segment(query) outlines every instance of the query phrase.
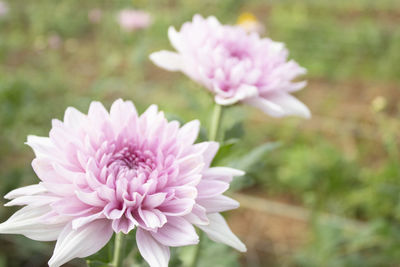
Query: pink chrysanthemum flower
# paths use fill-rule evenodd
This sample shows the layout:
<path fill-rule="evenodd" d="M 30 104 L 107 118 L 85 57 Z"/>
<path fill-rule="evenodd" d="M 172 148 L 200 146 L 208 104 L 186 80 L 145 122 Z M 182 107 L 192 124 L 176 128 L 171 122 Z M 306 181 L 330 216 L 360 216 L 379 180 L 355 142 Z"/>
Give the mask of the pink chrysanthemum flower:
<path fill-rule="evenodd" d="M 292 82 L 297 77 L 305 73 L 305 69 L 301 67 L 293 60 L 287 61 L 288 52 L 283 43 L 275 42 L 267 38 L 262 38 L 255 32 L 249 34 L 242 27 L 221 25 L 215 17 L 209 17 L 205 19 L 199 15 L 195 15 L 192 22 L 185 22 L 179 32 L 170 26 L 168 33 L 170 41 L 177 52 L 161 51 L 151 54 L 150 58 L 156 65 L 171 71 L 181 71 L 194 80 L 203 85 L 214 94 L 216 103 L 223 105 L 229 105 L 241 102 L 257 107 L 271 116 L 280 117 L 290 115 L 295 115 L 308 118 L 311 114 L 306 106 L 289 94 L 303 88 L 307 84 L 303 82 Z"/>
<path fill-rule="evenodd" d="M 121 11 L 120 11 L 118 15 L 118 23 L 120 24 L 121 28 L 125 30 L 126 31 L 133 31 L 138 29 L 142 29 L 146 28 L 150 26 L 152 22 L 152 19 L 150 14 L 144 11 L 137 10 L 131 9 L 126 9 Z"/>
<path fill-rule="evenodd" d="M 181 127 L 177 121 L 168 122 L 162 112 L 158 112 L 155 105 L 150 106 L 142 115 L 138 115 L 132 102 L 118 100 L 113 103 L 109 114 L 99 102 L 92 102 L 87 116 L 73 108 L 67 108 L 63 121 L 53 120 L 49 137 L 28 136 L 27 144 L 33 148 L 36 156 L 32 163 L 33 168 L 41 181 L 37 184 L 24 187 L 12 191 L 4 197 L 12 200 L 5 205 L 26 205 L 0 226 L 0 233 L 15 234 L 22 234 L 34 240 L 46 241 L 57 240 L 53 255 L 49 262 L 49 266 L 59 266 L 76 257 L 86 257 L 100 250 L 110 239 L 114 232 L 128 233 L 136 228 L 136 240 L 140 253 L 151 266 L 167 266 L 169 259 L 169 247 L 191 245 L 199 242 L 193 224 L 203 230 L 212 240 L 225 243 L 241 251 L 246 251 L 245 246 L 231 231 L 219 212 L 237 208 L 239 203 L 221 194 L 227 190 L 232 177 L 244 174 L 236 169 L 221 167 L 209 167 L 218 147 L 216 142 L 206 142 L 195 144 L 199 129 L 199 121 L 190 122 Z"/>
<path fill-rule="evenodd" d="M 0 1 L 0 17 L 4 16 L 8 13 L 9 9 L 9 8 L 6 2 L 2 1 Z"/>

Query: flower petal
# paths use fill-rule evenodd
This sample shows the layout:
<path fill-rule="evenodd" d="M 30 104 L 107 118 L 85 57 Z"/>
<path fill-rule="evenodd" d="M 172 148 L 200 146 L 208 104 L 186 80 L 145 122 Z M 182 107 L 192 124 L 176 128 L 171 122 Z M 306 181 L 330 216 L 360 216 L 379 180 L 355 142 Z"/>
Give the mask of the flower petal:
<path fill-rule="evenodd" d="M 151 234 L 157 241 L 166 246 L 178 247 L 179 246 L 193 245 L 199 243 L 199 238 L 194 228 L 191 223 L 180 217 L 168 217 L 168 222 L 162 227 L 157 230 L 157 232 L 151 232 Z"/>
<path fill-rule="evenodd" d="M 200 123 L 198 120 L 194 120 L 185 124 L 179 129 L 177 138 L 182 142 L 186 145 L 192 145 L 195 141 L 197 138 L 199 131 L 200 127 Z"/>
<path fill-rule="evenodd" d="M 56 240 L 61 231 L 67 223 L 65 222 L 59 222 L 54 224 L 46 223 L 43 217 L 52 210 L 48 205 L 40 207 L 32 206 L 27 206 L 19 210 L 10 217 L 7 221 L 0 224 L 0 233 L 7 234 L 21 234 L 31 239 L 41 241 L 51 241 Z"/>
<path fill-rule="evenodd" d="M 163 245 L 158 242 L 153 238 L 151 234 L 144 230 L 137 228 L 136 239 L 138 248 L 142 256 L 147 262 L 151 267 L 168 267 L 169 257 L 170 259 L 170 254 L 169 247 Z"/>
<path fill-rule="evenodd" d="M 297 99 L 289 94 L 284 92 L 278 92 L 280 93 L 275 93 L 269 96 L 268 95 L 268 100 L 281 107 L 282 110 L 284 110 L 284 115 L 293 115 L 305 118 L 310 118 L 311 116 L 310 110 L 301 102 Z"/>
<path fill-rule="evenodd" d="M 150 60 L 156 65 L 169 71 L 181 71 L 183 68 L 183 61 L 180 55 L 174 52 L 166 51 L 167 50 L 163 50 L 161 51 L 152 53 L 150 56 Z"/>
<path fill-rule="evenodd" d="M 207 149 L 203 152 L 203 155 L 205 166 L 203 167 L 208 168 L 209 168 L 212 162 L 212 161 L 217 153 L 217 152 L 219 148 L 219 143 L 217 142 L 208 142 L 207 141 L 208 145 Z"/>
<path fill-rule="evenodd" d="M 209 221 L 206 212 L 207 212 L 205 208 L 198 204 L 195 204 L 191 212 L 183 217 L 189 222 L 196 225 L 208 225 L 209 223 Z"/>
<path fill-rule="evenodd" d="M 281 106 L 274 103 L 269 100 L 262 98 L 258 97 L 256 98 L 252 98 L 244 100 L 244 104 L 245 103 L 260 109 L 265 113 L 271 116 L 276 117 L 281 117 L 285 115 L 285 112 Z"/>
<path fill-rule="evenodd" d="M 33 206 L 40 206 L 47 205 L 59 200 L 60 198 L 55 196 L 45 195 L 35 195 L 31 196 L 27 195 L 29 196 L 24 196 L 18 197 L 4 204 L 4 206 L 18 206 L 31 204 L 29 205 Z"/>
<path fill-rule="evenodd" d="M 188 214 L 192 209 L 195 202 L 193 199 L 188 198 L 184 199 L 174 199 L 165 202 L 160 206 L 157 208 L 162 211 L 162 213 L 168 216 L 182 216 Z"/>
<path fill-rule="evenodd" d="M 33 150 L 37 158 L 38 157 L 48 157 L 54 154 L 55 147 L 50 138 L 46 137 L 42 137 L 31 135 L 29 135 L 25 144 L 29 145 Z"/>
<path fill-rule="evenodd" d="M 182 40 L 179 33 L 177 32 L 175 28 L 171 26 L 168 30 L 168 36 L 171 43 L 174 48 L 178 51 L 181 51 L 179 50 L 183 49 L 184 45 L 182 44 Z"/>
<path fill-rule="evenodd" d="M 236 169 L 228 167 L 213 167 L 203 171 L 203 179 L 208 180 L 215 180 L 227 182 L 231 182 L 233 177 L 236 176 L 243 176 L 245 173 L 243 171 Z"/>
<path fill-rule="evenodd" d="M 207 180 L 203 179 L 198 185 L 197 187 L 198 191 L 198 198 L 205 198 L 214 197 L 223 193 L 229 188 L 229 183 L 223 182 L 224 181 L 212 180 Z"/>
<path fill-rule="evenodd" d="M 235 200 L 223 195 L 219 195 L 211 198 L 206 198 L 198 199 L 197 203 L 202 206 L 206 209 L 207 213 L 213 213 L 225 211 L 235 209 L 239 207 L 239 203 Z"/>
<path fill-rule="evenodd" d="M 73 230 L 71 224 L 68 224 L 61 233 L 57 241 L 53 255 L 49 262 L 49 267 L 57 267 L 77 257 L 81 258 L 89 256 L 95 253 L 105 246 L 112 236 L 113 232 L 109 220 L 97 220 L 83 226 L 77 230 Z"/>
<path fill-rule="evenodd" d="M 218 213 L 210 214 L 209 213 L 208 217 L 210 221 L 210 225 L 198 225 L 199 228 L 204 231 L 211 240 L 218 242 L 223 243 L 232 247 L 236 249 L 241 252 L 246 252 L 246 246 L 233 234 L 222 215 Z"/>
<path fill-rule="evenodd" d="M 248 85 L 241 85 L 233 96 L 228 98 L 222 96 L 218 94 L 219 89 L 215 88 L 214 89 L 217 93 L 216 97 L 215 95 L 215 100 L 217 104 L 224 105 L 231 105 L 243 100 L 247 99 L 251 99 L 257 97 L 258 95 L 258 91 L 257 87 Z"/>
<path fill-rule="evenodd" d="M 29 196 L 38 194 L 43 193 L 47 191 L 47 189 L 40 183 L 41 184 L 36 184 L 23 187 L 15 189 L 11 191 L 7 194 L 3 197 L 7 199 L 12 199 L 23 196 Z"/>

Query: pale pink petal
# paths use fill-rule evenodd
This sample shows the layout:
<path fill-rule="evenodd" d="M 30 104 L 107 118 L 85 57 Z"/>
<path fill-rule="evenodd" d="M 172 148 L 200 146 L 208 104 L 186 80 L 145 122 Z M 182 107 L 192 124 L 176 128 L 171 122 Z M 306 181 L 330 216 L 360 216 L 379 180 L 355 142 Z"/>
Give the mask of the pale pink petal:
<path fill-rule="evenodd" d="M 307 81 L 303 81 L 301 82 L 297 82 L 292 84 L 291 88 L 288 89 L 288 92 L 295 92 L 300 90 L 307 86 Z"/>
<path fill-rule="evenodd" d="M 252 98 L 256 98 L 258 95 L 258 89 L 254 86 L 247 85 L 243 85 L 238 88 L 238 89 L 236 93 L 231 97 L 221 97 L 223 96 L 217 94 L 215 97 L 215 102 L 218 104 L 226 106 L 227 105 L 231 105 L 243 100 Z"/>
<path fill-rule="evenodd" d="M 174 48 L 178 51 L 180 51 L 184 46 L 185 45 L 180 42 L 182 42 L 181 38 L 179 34 L 174 27 L 172 27 L 172 26 L 168 28 L 168 36 L 171 43 Z"/>
<path fill-rule="evenodd" d="M 4 204 L 4 206 L 18 206 L 31 204 L 29 205 L 33 206 L 40 206 L 47 205 L 59 200 L 61 198 L 57 196 L 45 195 L 32 195 L 34 196 L 26 195 L 28 196 L 24 196 L 18 197 Z"/>
<path fill-rule="evenodd" d="M 39 178 L 40 179 L 44 182 L 48 182 L 60 184 L 60 183 L 64 184 L 68 183 L 72 183 L 67 179 L 55 171 L 53 162 L 45 158 L 35 158 L 32 162 L 32 167 Z"/>
<path fill-rule="evenodd" d="M 276 93 L 272 94 L 268 97 L 269 101 L 270 101 L 279 106 L 284 110 L 284 115 L 294 115 L 306 118 L 310 118 L 311 114 L 309 110 L 304 104 L 294 97 L 287 93 L 281 92 L 280 93 Z"/>
<path fill-rule="evenodd" d="M 250 98 L 243 101 L 247 104 L 255 107 L 262 110 L 265 113 L 273 117 L 281 117 L 285 115 L 286 114 L 282 107 L 271 101 L 263 98 Z"/>
<path fill-rule="evenodd" d="M 51 156 L 55 154 L 55 149 L 56 149 L 54 145 L 48 137 L 40 137 L 32 135 L 29 135 L 25 144 L 29 145 L 33 150 L 36 156 L 39 157 L 47 157 Z"/>
<path fill-rule="evenodd" d="M 212 162 L 212 161 L 217 153 L 217 152 L 219 148 L 219 144 L 218 142 L 214 142 L 210 141 L 212 142 L 206 142 L 208 143 L 208 147 L 203 153 L 203 157 L 205 164 L 204 168 L 209 168 Z"/>
<path fill-rule="evenodd" d="M 79 131 L 81 127 L 85 125 L 87 122 L 87 116 L 76 109 L 72 107 L 68 107 L 65 112 L 64 116 L 64 120 L 65 126 L 72 130 L 77 131 Z"/>
<path fill-rule="evenodd" d="M 92 222 L 96 220 L 105 218 L 103 212 L 99 212 L 85 217 L 80 217 L 72 221 L 72 229 L 75 230 L 76 230 L 84 225 L 85 225 Z"/>
<path fill-rule="evenodd" d="M 199 193 L 198 194 L 198 198 L 207 198 L 214 197 L 220 195 L 226 191 L 229 187 L 229 184 L 225 182 L 216 180 L 206 180 L 204 179 L 199 183 L 197 188 L 198 188 Z"/>
<path fill-rule="evenodd" d="M 210 225 L 198 225 L 199 228 L 204 231 L 211 240 L 218 242 L 223 243 L 232 247 L 236 249 L 241 252 L 246 252 L 246 247 L 232 232 L 226 222 L 224 218 L 218 212 L 213 214 L 209 214 L 208 217 L 210 221 Z"/>
<path fill-rule="evenodd" d="M 236 176 L 243 176 L 245 173 L 243 171 L 232 168 L 226 167 L 213 167 L 203 171 L 203 178 L 206 180 L 217 180 L 229 183 L 230 182 L 231 182 L 233 177 Z"/>
<path fill-rule="evenodd" d="M 170 246 L 175 247 L 180 246 L 193 245 L 198 243 L 199 239 L 194 228 L 191 223 L 182 218 L 178 217 L 169 217 L 167 222 L 163 227 L 159 228 L 157 232 L 150 232 L 151 234 L 157 241 L 166 246 Z"/>
<path fill-rule="evenodd" d="M 87 193 L 82 191 L 78 191 L 78 189 L 75 193 L 78 199 L 82 201 L 84 203 L 91 206 L 99 207 L 103 207 L 108 203 L 99 197 L 97 192 L 95 191 Z"/>
<path fill-rule="evenodd" d="M 163 205 L 158 208 L 163 212 L 163 214 L 170 216 L 182 216 L 188 214 L 191 210 L 195 202 L 193 199 L 175 199 L 164 203 Z"/>
<path fill-rule="evenodd" d="M 181 58 L 181 56 L 176 53 L 168 51 L 163 50 L 163 51 L 156 52 L 151 54 L 150 56 L 150 60 L 156 65 L 162 68 L 166 69 L 170 71 L 179 71 L 183 69 L 183 61 Z"/>
<path fill-rule="evenodd" d="M 18 197 L 25 196 L 34 195 L 44 193 L 47 191 L 45 187 L 44 188 L 42 184 L 33 184 L 35 185 L 31 185 L 15 189 L 11 191 L 4 196 L 4 198 L 9 199 L 13 199 Z"/>
<path fill-rule="evenodd" d="M 157 209 L 147 210 L 139 209 L 139 213 L 141 218 L 144 222 L 147 227 L 152 229 L 160 227 L 166 223 L 167 221 L 166 217 L 164 212 L 159 212 L 161 211 Z"/>
<path fill-rule="evenodd" d="M 91 255 L 95 253 L 105 246 L 112 236 L 113 232 L 109 221 L 105 220 L 97 220 L 83 226 L 77 230 L 73 230 L 71 224 L 67 225 L 60 234 L 55 247 L 52 258 L 49 261 L 49 267 L 56 267 L 60 266 L 74 258 L 83 258 Z"/>
<path fill-rule="evenodd" d="M 199 131 L 200 127 L 200 123 L 198 120 L 195 120 L 191 121 L 182 126 L 178 132 L 178 134 L 177 138 L 186 145 L 192 145 L 195 141 L 197 138 Z"/>
<path fill-rule="evenodd" d="M 143 207 L 152 209 L 157 207 L 163 203 L 166 197 L 166 193 L 155 193 L 157 194 L 147 195 L 145 198 L 142 205 L 143 205 Z"/>
<path fill-rule="evenodd" d="M 0 224 L 0 233 L 5 234 L 21 234 L 25 236 L 34 240 L 43 241 L 52 241 L 57 239 L 59 234 L 66 224 L 66 222 L 62 222 L 54 224 L 50 223 L 47 223 L 44 217 L 47 214 L 52 210 L 48 205 L 40 207 L 34 206 L 27 206 L 19 210 L 15 213 L 6 221 Z"/>
<path fill-rule="evenodd" d="M 139 228 L 138 227 L 136 235 L 136 240 L 138 248 L 142 256 L 147 262 L 151 267 L 168 267 L 169 257 L 170 259 L 170 254 L 169 247 L 163 245 L 158 242 L 153 238 L 151 234 Z"/>
<path fill-rule="evenodd" d="M 208 225 L 209 223 L 209 221 L 206 213 L 207 211 L 206 209 L 198 204 L 195 204 L 193 207 L 192 211 L 188 214 L 184 216 L 185 219 L 191 223 L 197 225 Z M 200 200 L 197 200 L 197 202 L 200 202 Z"/>
<path fill-rule="evenodd" d="M 112 105 L 110 109 L 110 117 L 115 130 L 116 134 L 119 134 L 129 121 L 132 117 L 136 117 L 137 115 L 136 109 L 133 103 L 129 101 L 125 101 L 125 102 L 121 99 L 117 99 Z"/>
<path fill-rule="evenodd" d="M 207 210 L 207 213 L 214 213 L 221 212 L 238 208 L 239 206 L 239 202 L 228 197 L 223 195 L 219 195 L 211 198 L 199 198 L 197 202 Z"/>

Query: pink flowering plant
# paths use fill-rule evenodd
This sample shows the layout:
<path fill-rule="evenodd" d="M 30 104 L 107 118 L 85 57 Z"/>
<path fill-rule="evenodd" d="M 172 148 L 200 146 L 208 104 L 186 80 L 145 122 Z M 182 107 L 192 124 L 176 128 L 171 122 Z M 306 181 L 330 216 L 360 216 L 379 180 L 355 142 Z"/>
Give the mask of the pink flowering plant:
<path fill-rule="evenodd" d="M 171 257 L 171 248 L 196 245 L 192 256 L 191 267 L 197 267 L 205 235 L 213 241 L 225 244 L 245 253 L 246 247 L 230 229 L 221 212 L 238 208 L 238 202 L 224 195 L 235 176 L 243 176 L 244 172 L 235 168 L 214 166 L 224 156 L 218 143 L 223 107 L 240 103 L 252 105 L 275 117 L 294 115 L 307 118 L 311 116 L 308 108 L 290 94 L 305 87 L 305 82 L 295 80 L 306 71 L 293 60 L 287 60 L 288 52 L 284 45 L 248 32 L 238 26 L 221 25 L 215 17 L 205 19 L 196 14 L 191 22 L 186 22 L 178 33 L 172 26 L 168 31 L 170 40 L 177 52 L 162 51 L 153 53 L 150 57 L 156 64 L 168 70 L 182 72 L 208 89 L 214 95 L 215 103 L 210 123 L 208 141 L 197 142 L 200 128 L 200 122 L 195 120 L 182 125 L 177 121 L 168 121 L 156 105 L 152 105 L 140 116 L 132 102 L 119 99 L 114 102 L 108 112 L 100 102 L 91 102 L 87 115 L 71 107 L 66 109 L 63 121 L 53 119 L 49 137 L 28 136 L 27 144 L 36 153 L 31 165 L 39 179 L 38 183 L 13 190 L 4 197 L 10 200 L 5 206 L 24 206 L 6 221 L 0 224 L 0 234 L 21 234 L 31 239 L 41 241 L 56 241 L 54 252 L 48 263 L 50 267 L 58 267 L 75 258 L 85 258 L 95 254 L 108 245 L 114 252 L 112 258 L 99 262 L 104 266 L 122 267 L 126 254 L 137 251 L 151 267 L 167 267 Z M 118 16 L 121 27 L 132 30 L 150 24 L 150 17 L 143 13 L 125 10 Z M 258 159 L 275 146 L 268 143 L 250 152 L 247 158 Z M 245 164 L 234 164 L 245 169 L 252 163 L 247 159 Z"/>
<path fill-rule="evenodd" d="M 205 232 L 211 240 L 227 244 L 242 252 L 247 250 L 245 245 L 232 233 L 220 212 L 237 208 L 239 204 L 235 200 L 223 195 L 233 177 L 243 175 L 242 171 L 226 167 L 209 167 L 218 149 L 218 143 L 214 142 L 195 143 L 199 130 L 199 122 L 195 120 L 182 126 L 176 121 L 167 122 L 163 112 L 158 111 L 155 105 L 150 106 L 142 115 L 138 114 L 132 102 L 119 100 L 113 103 L 109 112 L 98 102 L 92 102 L 87 115 L 71 107 L 66 110 L 63 122 L 56 119 L 52 121 L 52 128 L 48 137 L 29 136 L 27 143 L 33 150 L 36 156 L 31 165 L 41 182 L 36 184 L 16 189 L 4 196 L 11 200 L 6 206 L 25 206 L 0 225 L 0 234 L 22 234 L 32 239 L 42 241 L 57 241 L 49 266 L 58 267 L 76 257 L 84 258 L 95 253 L 108 243 L 113 235 L 117 234 L 116 241 L 124 235 L 136 230 L 136 243 L 140 253 L 150 266 L 167 266 L 170 256 L 169 248 L 196 244 L 200 241 L 194 226 Z M 123 258 L 117 257 L 113 261 L 114 266 L 119 266 Z M 120 249 L 117 242 L 115 249 Z"/>
<path fill-rule="evenodd" d="M 253 106 L 260 109 L 270 116 L 277 117 L 292 115 L 309 118 L 311 113 L 304 104 L 290 94 L 305 87 L 306 82 L 294 80 L 307 71 L 292 60 L 288 60 L 288 51 L 283 43 L 276 42 L 268 38 L 260 38 L 259 34 L 255 32 L 249 33 L 240 26 L 223 25 L 214 17 L 203 18 L 199 15 L 194 15 L 193 21 L 184 23 L 178 32 L 173 26 L 168 29 L 168 38 L 177 52 L 165 51 L 156 52 L 150 55 L 150 59 L 158 66 L 170 71 L 180 71 L 209 90 L 214 95 L 215 103 L 225 106 L 241 103 Z"/>
<path fill-rule="evenodd" d="M 120 11 L 118 15 L 117 20 L 120 26 L 124 31 L 131 32 L 136 30 L 148 28 L 151 24 L 152 22 L 152 18 L 150 14 L 146 12 L 141 10 L 129 9 L 125 9 Z"/>

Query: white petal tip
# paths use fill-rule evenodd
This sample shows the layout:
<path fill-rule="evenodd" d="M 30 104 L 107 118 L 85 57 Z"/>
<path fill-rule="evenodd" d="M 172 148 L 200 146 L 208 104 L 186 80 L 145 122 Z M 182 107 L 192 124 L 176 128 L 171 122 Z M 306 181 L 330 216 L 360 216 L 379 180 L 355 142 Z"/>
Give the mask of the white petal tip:
<path fill-rule="evenodd" d="M 165 69 L 169 71 L 180 71 L 182 68 L 183 63 L 180 55 L 174 52 L 162 50 L 163 51 L 154 52 L 149 56 L 150 60 L 156 65 L 161 68 Z"/>
<path fill-rule="evenodd" d="M 244 176 L 246 173 L 245 172 L 241 170 L 236 170 L 235 168 L 236 171 L 237 172 L 232 175 L 235 176 Z"/>
<path fill-rule="evenodd" d="M 242 246 L 244 247 L 237 250 L 241 252 L 243 253 L 247 252 L 247 249 L 245 245 Z"/>

